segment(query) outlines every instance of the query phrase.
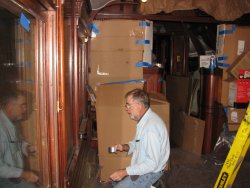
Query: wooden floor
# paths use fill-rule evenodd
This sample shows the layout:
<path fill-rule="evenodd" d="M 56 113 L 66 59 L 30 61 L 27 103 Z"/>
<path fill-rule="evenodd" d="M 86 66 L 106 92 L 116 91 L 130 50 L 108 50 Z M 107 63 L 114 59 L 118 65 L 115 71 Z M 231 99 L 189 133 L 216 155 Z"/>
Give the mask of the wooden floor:
<path fill-rule="evenodd" d="M 223 156 L 216 156 L 217 154 L 204 155 L 200 157 L 196 155 L 186 152 L 178 148 L 171 148 L 170 171 L 166 172 L 159 182 L 157 188 L 210 188 L 214 187 L 216 181 L 223 163 L 222 159 L 219 159 Z M 103 183 L 98 180 L 98 165 L 97 154 L 96 150 L 89 148 L 89 150 L 85 156 L 87 158 L 85 161 L 85 168 L 83 168 L 80 175 L 81 179 L 81 188 L 108 188 L 112 187 L 110 182 Z M 244 162 L 243 162 L 239 172 L 233 185 L 233 188 L 250 188 L 250 153 L 249 151 Z"/>

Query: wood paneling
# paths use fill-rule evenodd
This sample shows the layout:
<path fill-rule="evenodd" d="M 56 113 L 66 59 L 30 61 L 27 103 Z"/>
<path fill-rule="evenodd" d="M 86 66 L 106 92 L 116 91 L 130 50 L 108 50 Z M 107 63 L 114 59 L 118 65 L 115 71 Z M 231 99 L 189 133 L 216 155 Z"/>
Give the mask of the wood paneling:
<path fill-rule="evenodd" d="M 176 33 L 172 35 L 171 41 L 172 45 L 171 47 L 172 53 L 172 57 L 170 70 L 170 74 L 172 75 L 187 76 L 188 74 L 188 65 L 187 63 L 189 42 L 188 41 L 188 37 L 184 34 L 180 34 Z"/>

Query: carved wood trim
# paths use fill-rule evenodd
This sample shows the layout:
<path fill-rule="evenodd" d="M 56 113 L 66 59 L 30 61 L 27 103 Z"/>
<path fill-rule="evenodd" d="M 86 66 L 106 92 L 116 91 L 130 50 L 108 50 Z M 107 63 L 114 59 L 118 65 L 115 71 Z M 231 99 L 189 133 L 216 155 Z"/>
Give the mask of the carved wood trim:
<path fill-rule="evenodd" d="M 44 12 L 51 10 L 55 10 L 53 4 L 50 0 L 36 0 L 38 1 L 30 0 L 16 0 L 21 7 L 22 5 L 22 8 L 27 9 L 25 10 L 38 18 L 42 20 L 46 20 L 46 13 Z"/>
<path fill-rule="evenodd" d="M 64 51 L 64 24 L 63 7 L 62 0 L 56 0 L 56 31 L 57 35 L 56 38 L 56 42 L 57 52 L 56 50 L 57 58 L 57 74 L 56 72 L 57 80 L 57 97 L 56 95 L 57 101 L 62 105 L 58 106 L 57 117 L 58 115 L 57 121 L 58 131 L 57 129 L 58 139 L 58 149 L 57 147 L 58 156 L 59 162 L 58 160 L 59 179 L 59 183 L 58 187 L 66 187 L 66 182 L 67 180 L 65 176 L 67 159 L 66 152 L 67 143 L 66 132 L 66 120 L 65 99 L 65 72 Z"/>
<path fill-rule="evenodd" d="M 69 0 L 65 0 L 64 7 L 64 15 L 65 17 L 69 17 L 73 16 L 75 17 L 79 17 L 81 16 L 81 12 L 82 6 L 84 2 L 84 0 L 76 0 L 73 2 Z"/>

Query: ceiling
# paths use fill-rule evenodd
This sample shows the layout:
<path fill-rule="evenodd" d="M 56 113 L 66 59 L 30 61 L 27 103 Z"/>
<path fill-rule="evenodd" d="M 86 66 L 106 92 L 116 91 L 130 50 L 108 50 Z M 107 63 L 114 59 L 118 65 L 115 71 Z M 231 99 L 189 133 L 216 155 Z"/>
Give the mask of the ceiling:
<path fill-rule="evenodd" d="M 233 21 L 245 14 L 250 12 L 250 0 L 236 0 L 205 0 L 207 1 L 201 0 L 149 0 L 145 3 L 141 3 L 140 6 L 140 12 L 143 14 L 154 14 L 162 12 L 168 13 L 172 12 L 176 10 L 192 10 L 197 9 L 201 10 L 214 17 L 216 20 L 221 21 Z"/>
<path fill-rule="evenodd" d="M 103 9 L 111 4 L 120 3 L 132 3 L 137 4 L 137 9 L 139 14 L 144 15 L 149 15 L 170 14 L 177 11 L 181 11 L 194 12 L 196 17 L 211 17 L 218 21 L 225 22 L 236 21 L 243 16 L 249 18 L 250 8 L 250 0 L 209 0 L 203 1 L 205 0 L 149 0 L 145 3 L 143 3 L 139 0 L 89 0 L 91 5 L 91 9 L 95 11 Z M 245 21 L 249 23 L 248 19 Z"/>

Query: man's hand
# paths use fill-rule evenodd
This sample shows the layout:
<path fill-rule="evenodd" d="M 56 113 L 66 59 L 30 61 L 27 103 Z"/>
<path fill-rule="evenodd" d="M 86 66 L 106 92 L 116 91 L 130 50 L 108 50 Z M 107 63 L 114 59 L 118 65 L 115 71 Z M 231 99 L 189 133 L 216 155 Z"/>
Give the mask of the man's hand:
<path fill-rule="evenodd" d="M 35 183 L 38 182 L 38 178 L 39 179 L 37 175 L 32 172 L 28 171 L 23 171 L 20 177 L 21 178 L 22 178 L 26 181 L 31 183 Z"/>
<path fill-rule="evenodd" d="M 123 179 L 124 177 L 128 175 L 126 169 L 121 169 L 123 170 L 119 170 L 115 172 L 112 174 L 111 173 L 110 179 L 113 181 L 119 181 Z"/>
<path fill-rule="evenodd" d="M 123 151 L 128 152 L 129 150 L 129 145 L 127 144 L 118 144 L 114 146 L 117 152 L 118 151 L 123 152 Z"/>
<path fill-rule="evenodd" d="M 122 144 L 118 144 L 114 146 L 116 151 L 118 151 L 122 152 L 123 150 L 123 148 Z"/>

